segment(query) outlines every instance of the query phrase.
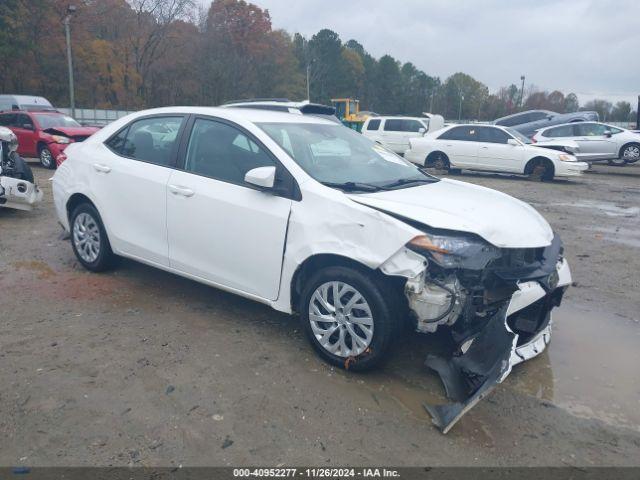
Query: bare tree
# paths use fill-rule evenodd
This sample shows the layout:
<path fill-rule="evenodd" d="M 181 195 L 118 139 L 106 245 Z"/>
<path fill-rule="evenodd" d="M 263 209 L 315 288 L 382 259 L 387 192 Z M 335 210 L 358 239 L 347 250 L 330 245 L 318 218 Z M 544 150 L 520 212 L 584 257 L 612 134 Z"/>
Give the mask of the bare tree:
<path fill-rule="evenodd" d="M 133 23 L 129 29 L 129 39 L 132 49 L 135 70 L 138 77 L 138 95 L 146 100 L 149 75 L 155 63 L 165 53 L 168 46 L 168 33 L 173 22 L 180 19 L 191 20 L 195 7 L 195 0 L 129 0 L 129 3 L 134 11 L 135 15 Z"/>

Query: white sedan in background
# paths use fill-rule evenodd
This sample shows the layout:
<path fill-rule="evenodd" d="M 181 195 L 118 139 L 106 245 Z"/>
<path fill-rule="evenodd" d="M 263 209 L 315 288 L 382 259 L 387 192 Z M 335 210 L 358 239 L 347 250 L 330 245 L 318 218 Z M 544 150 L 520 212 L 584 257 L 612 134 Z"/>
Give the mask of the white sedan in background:
<path fill-rule="evenodd" d="M 640 161 L 640 134 L 632 131 L 598 122 L 581 122 L 564 124 L 538 130 L 533 137 L 534 142 L 542 142 L 560 140 L 571 140 L 576 142 L 580 148 L 575 157 L 581 160 L 591 162 L 595 161 L 608 160 L 610 164 L 619 166 Z"/>
<path fill-rule="evenodd" d="M 463 169 L 515 173 L 527 175 L 534 180 L 551 180 L 555 177 L 579 176 L 589 168 L 587 163 L 579 162 L 575 156 L 565 150 L 578 151 L 576 143 L 567 141 L 532 144 L 530 140 L 512 128 L 489 125 L 468 124 L 470 125 L 453 125 L 419 138 L 410 139 L 410 147 L 405 153 L 405 158 L 413 163 L 427 167 L 433 167 L 443 170 L 458 170 Z"/>

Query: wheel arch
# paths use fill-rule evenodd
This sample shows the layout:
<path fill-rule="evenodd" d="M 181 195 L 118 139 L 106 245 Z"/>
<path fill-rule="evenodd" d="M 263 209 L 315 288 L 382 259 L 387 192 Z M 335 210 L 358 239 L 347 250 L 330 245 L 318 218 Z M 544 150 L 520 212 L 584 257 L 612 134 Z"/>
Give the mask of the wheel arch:
<path fill-rule="evenodd" d="M 383 274 L 380 270 L 371 268 L 368 266 L 351 258 L 337 254 L 327 253 L 320 253 L 312 255 L 303 261 L 296 269 L 292 277 L 290 287 L 290 303 L 292 312 L 297 312 L 299 309 L 300 296 L 304 287 L 304 280 L 307 279 L 317 271 L 324 268 L 338 266 L 351 268 L 365 274 L 372 276 L 374 280 L 385 282 L 386 281 L 405 284 L 406 279 L 399 277 L 391 277 Z"/>
<path fill-rule="evenodd" d="M 451 163 L 450 159 L 446 153 L 441 150 L 433 150 L 426 156 L 425 161 L 425 166 L 429 165 L 428 164 L 433 162 L 438 155 L 442 155 L 447 162 L 451 165 Z"/>
<path fill-rule="evenodd" d="M 525 166 L 524 170 L 524 174 L 528 175 L 533 170 L 534 166 L 540 162 L 547 164 L 552 170 L 552 174 L 555 175 L 555 166 L 552 160 L 544 156 L 538 155 L 528 160 Z"/>
<path fill-rule="evenodd" d="M 72 213 L 79 205 L 83 203 L 87 203 L 91 205 L 99 212 L 98 208 L 96 205 L 89 197 L 82 193 L 74 193 L 68 198 L 66 205 L 66 209 L 67 217 L 70 223 Z"/>

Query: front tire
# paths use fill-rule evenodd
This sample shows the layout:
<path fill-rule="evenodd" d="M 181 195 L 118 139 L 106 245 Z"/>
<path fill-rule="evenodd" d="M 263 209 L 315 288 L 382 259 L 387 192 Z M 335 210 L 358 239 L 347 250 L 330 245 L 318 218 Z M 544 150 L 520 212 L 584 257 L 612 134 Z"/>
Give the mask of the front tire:
<path fill-rule="evenodd" d="M 623 146 L 620 151 L 619 159 L 624 163 L 628 164 L 637 162 L 640 158 L 640 144 L 631 143 Z"/>
<path fill-rule="evenodd" d="M 442 172 L 446 173 L 450 173 L 451 167 L 449 159 L 445 153 L 441 152 L 433 152 L 426 158 L 425 163 L 425 167 L 430 167 Z"/>
<path fill-rule="evenodd" d="M 545 159 L 535 159 L 530 161 L 525 170 L 529 180 L 535 182 L 552 181 L 554 177 L 554 169 L 553 165 L 549 160 Z"/>
<path fill-rule="evenodd" d="M 56 165 L 55 160 L 50 150 L 45 146 L 41 146 L 39 149 L 39 160 L 42 167 L 49 169 L 55 169 Z"/>
<path fill-rule="evenodd" d="M 392 302 L 389 294 L 383 294 L 383 289 L 373 275 L 363 273 L 356 269 L 337 266 L 322 269 L 309 278 L 305 285 L 301 296 L 300 313 L 303 328 L 311 344 L 321 357 L 329 363 L 342 368 L 361 371 L 373 368 L 386 359 L 392 346 L 399 324 L 393 313 Z"/>
<path fill-rule="evenodd" d="M 104 271 L 112 267 L 115 257 L 113 253 L 104 227 L 100 215 L 94 206 L 88 203 L 84 203 L 76 207 L 72 214 L 70 219 L 71 231 L 70 239 L 74 253 L 79 262 L 87 269 L 94 272 L 99 272 Z"/>

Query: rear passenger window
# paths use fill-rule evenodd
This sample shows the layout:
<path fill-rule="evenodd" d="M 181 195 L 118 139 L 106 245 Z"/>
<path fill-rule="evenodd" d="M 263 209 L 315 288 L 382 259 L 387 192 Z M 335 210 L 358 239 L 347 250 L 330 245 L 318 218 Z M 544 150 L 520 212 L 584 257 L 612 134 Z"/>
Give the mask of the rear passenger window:
<path fill-rule="evenodd" d="M 3 114 L 5 115 L 0 115 L 0 126 L 4 126 L 7 127 L 12 126 L 15 124 L 15 120 L 17 116 L 18 115 L 12 114 Z"/>
<path fill-rule="evenodd" d="M 177 135 L 184 117 L 153 117 L 135 121 L 106 142 L 107 146 L 116 153 L 131 158 L 163 166 L 169 166 L 172 150 L 176 144 Z"/>
<path fill-rule="evenodd" d="M 384 130 L 387 131 L 403 131 L 403 120 L 399 119 L 388 119 L 385 121 Z"/>
<path fill-rule="evenodd" d="M 550 138 L 567 137 L 575 136 L 574 131 L 574 125 L 567 125 L 553 128 L 545 130 L 542 134 L 542 136 Z"/>
<path fill-rule="evenodd" d="M 378 130 L 381 122 L 381 120 L 377 119 L 379 120 L 372 120 L 368 123 L 367 130 Z"/>
<path fill-rule="evenodd" d="M 194 124 L 186 153 L 185 170 L 197 174 L 236 184 L 244 184 L 244 176 L 250 170 L 258 167 L 277 166 L 267 153 L 250 138 L 236 128 L 221 122 L 211 120 L 197 119 Z"/>
<path fill-rule="evenodd" d="M 415 120 L 403 120 L 403 131 L 408 132 L 418 132 L 421 128 L 426 130 L 423 124 Z"/>
<path fill-rule="evenodd" d="M 477 135 L 478 129 L 475 127 L 455 127 L 441 134 L 438 139 L 450 140 L 471 141 L 479 141 L 478 134 Z"/>

